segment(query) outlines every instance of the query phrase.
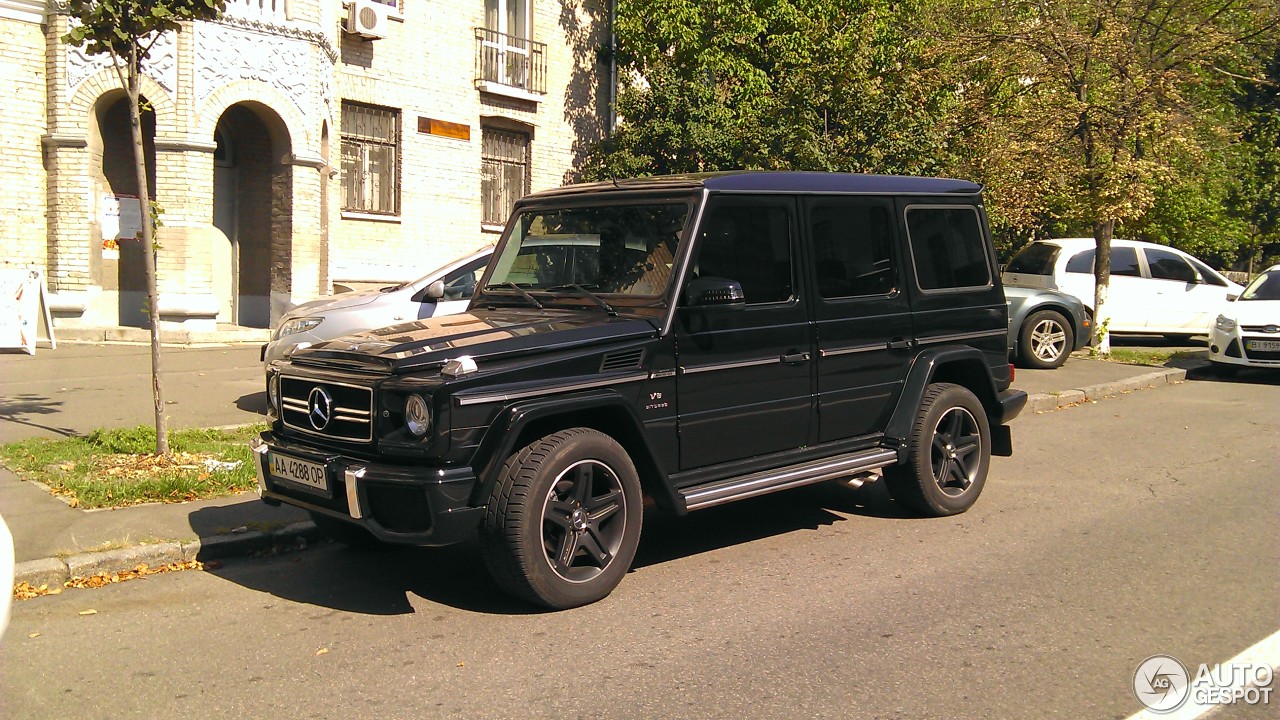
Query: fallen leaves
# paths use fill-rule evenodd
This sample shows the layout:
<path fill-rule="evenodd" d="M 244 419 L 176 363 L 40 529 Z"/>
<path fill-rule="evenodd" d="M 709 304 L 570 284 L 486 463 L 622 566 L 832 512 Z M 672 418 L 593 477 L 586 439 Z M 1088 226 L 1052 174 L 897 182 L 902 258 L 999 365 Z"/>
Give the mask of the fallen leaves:
<path fill-rule="evenodd" d="M 187 570 L 197 570 L 214 569 L 222 563 L 203 563 L 194 559 L 193 561 L 173 563 L 152 567 L 142 563 L 129 570 L 108 573 L 100 572 L 91 576 L 78 576 L 70 578 L 60 587 L 50 587 L 46 584 L 33 586 L 26 582 L 16 583 L 13 589 L 13 598 L 19 600 L 26 600 L 46 595 L 57 595 L 65 588 L 94 589 L 117 583 L 163 573 Z M 81 615 L 94 614 L 95 610 L 80 612 Z"/>
<path fill-rule="evenodd" d="M 95 609 L 87 609 L 79 612 L 80 617 L 81 616 L 95 615 L 99 612 Z"/>

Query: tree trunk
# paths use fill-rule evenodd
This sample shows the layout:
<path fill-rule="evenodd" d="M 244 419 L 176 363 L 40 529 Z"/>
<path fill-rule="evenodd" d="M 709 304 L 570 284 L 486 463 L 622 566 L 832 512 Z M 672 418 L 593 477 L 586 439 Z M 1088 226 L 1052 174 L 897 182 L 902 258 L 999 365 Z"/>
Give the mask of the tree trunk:
<path fill-rule="evenodd" d="M 1094 328 L 1096 340 L 1093 354 L 1107 356 L 1110 352 L 1109 328 L 1110 316 L 1106 306 L 1108 293 L 1111 267 L 1110 258 L 1111 241 L 1114 229 L 1114 220 L 1094 222 L 1095 255 L 1094 274 L 1095 281 L 1094 304 Z"/>
<path fill-rule="evenodd" d="M 168 455 L 170 451 L 168 442 L 161 377 L 160 333 L 159 304 L 156 270 L 156 250 L 151 201 L 149 191 L 141 117 L 140 100 L 140 63 L 136 50 L 129 59 L 127 92 L 130 112 L 130 119 L 141 216 L 141 242 L 143 247 L 144 269 L 147 287 L 147 304 L 150 326 L 152 373 L 152 382 L 156 436 L 156 454 Z"/>

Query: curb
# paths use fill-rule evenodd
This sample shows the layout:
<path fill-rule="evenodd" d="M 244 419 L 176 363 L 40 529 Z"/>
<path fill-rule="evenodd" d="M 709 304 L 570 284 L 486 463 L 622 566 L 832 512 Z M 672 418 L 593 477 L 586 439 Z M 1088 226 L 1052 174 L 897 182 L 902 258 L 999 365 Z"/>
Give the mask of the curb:
<path fill-rule="evenodd" d="M 309 519 L 290 524 L 270 532 L 250 531 L 212 536 L 189 541 L 174 541 L 79 553 L 60 558 L 47 558 L 23 562 L 15 565 L 14 584 L 27 583 L 35 588 L 41 585 L 60 586 L 75 577 L 89 577 L 102 573 L 108 574 L 133 570 L 141 563 L 152 567 L 195 560 L 203 562 L 275 552 L 290 549 L 304 549 L 308 543 L 327 537 Z"/>
<path fill-rule="evenodd" d="M 1182 368 L 1166 368 L 1149 373 L 1121 380 L 1068 390 L 1055 394 L 1042 393 L 1029 396 L 1025 411 L 1037 413 L 1052 411 L 1105 397 L 1115 396 L 1127 392 L 1181 382 L 1186 379 L 1187 370 Z"/>
<path fill-rule="evenodd" d="M 328 538 L 312 521 L 304 520 L 267 532 L 248 530 L 236 533 L 215 535 L 190 541 L 174 541 L 79 553 L 62 558 L 48 558 L 22 562 L 15 567 L 14 584 L 25 582 L 33 586 L 63 584 L 73 577 L 133 570 L 139 564 L 154 566 L 194 560 L 209 561 L 271 553 L 289 549 L 303 549 L 311 542 Z M 1187 370 L 1180 368 L 1166 368 L 1134 377 L 1066 391 L 1054 395 L 1042 393 L 1029 396 L 1025 411 L 1039 413 L 1051 411 L 1136 390 L 1177 383 L 1186 380 Z"/>

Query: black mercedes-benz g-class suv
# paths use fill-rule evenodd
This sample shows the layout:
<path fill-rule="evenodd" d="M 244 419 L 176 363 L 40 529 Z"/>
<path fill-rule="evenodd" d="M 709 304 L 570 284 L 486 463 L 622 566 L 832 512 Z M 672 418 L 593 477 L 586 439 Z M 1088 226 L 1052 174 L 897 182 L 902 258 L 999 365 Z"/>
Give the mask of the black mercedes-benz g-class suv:
<path fill-rule="evenodd" d="M 824 480 L 864 481 L 883 477 L 895 500 L 924 515 L 948 515 L 968 510 L 983 489 L 991 454 L 1012 452 L 1007 422 L 1021 410 L 1027 395 L 1008 388 L 1007 313 L 978 184 L 948 179 L 815 173 L 735 172 L 576 185 L 533 194 L 519 201 L 467 313 L 401 324 L 301 349 L 269 370 L 270 430 L 254 443 L 261 497 L 308 509 L 319 526 L 344 541 L 446 545 L 476 538 L 495 581 L 513 594 L 556 609 L 603 599 L 621 581 L 638 547 L 645 501 L 676 514 Z"/>

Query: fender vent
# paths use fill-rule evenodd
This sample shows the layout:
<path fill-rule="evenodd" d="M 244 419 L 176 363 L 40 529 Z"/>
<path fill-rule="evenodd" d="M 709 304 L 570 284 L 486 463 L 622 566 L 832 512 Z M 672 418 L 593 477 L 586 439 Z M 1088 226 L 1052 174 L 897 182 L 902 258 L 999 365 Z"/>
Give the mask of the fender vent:
<path fill-rule="evenodd" d="M 600 372 L 635 369 L 639 368 L 643 359 L 644 352 L 644 348 L 638 348 L 633 350 L 621 351 L 605 355 L 601 363 Z"/>

